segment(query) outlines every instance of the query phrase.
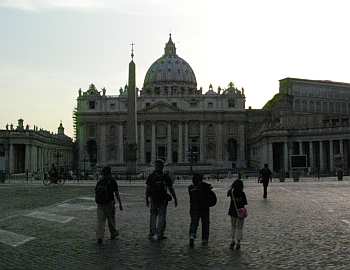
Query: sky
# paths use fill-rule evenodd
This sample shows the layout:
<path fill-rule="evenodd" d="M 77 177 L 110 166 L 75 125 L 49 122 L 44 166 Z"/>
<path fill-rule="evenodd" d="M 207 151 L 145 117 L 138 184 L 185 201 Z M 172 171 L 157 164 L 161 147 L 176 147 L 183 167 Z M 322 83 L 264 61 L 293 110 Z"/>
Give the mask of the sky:
<path fill-rule="evenodd" d="M 223 89 L 231 80 L 238 88 L 245 87 L 246 107 L 260 108 L 278 92 L 279 80 L 288 77 L 346 82 L 350 82 L 349 66 L 350 60 L 350 37 L 348 33 L 350 4 L 345 0 L 326 1 L 322 0 L 218 0 L 214 1 L 194 0 L 0 0 L 0 129 L 4 129 L 7 123 L 17 124 L 17 119 L 22 118 L 26 124 L 56 132 L 61 120 L 68 136 L 73 136 L 73 124 L 72 115 L 79 89 L 87 90 L 90 83 L 94 83 L 98 89 L 105 87 L 108 95 L 117 95 L 120 87 L 127 84 L 131 42 L 135 43 L 135 58 L 137 77 L 137 87 L 142 88 L 144 77 L 151 64 L 162 55 L 170 32 L 177 48 L 177 54 L 190 64 L 196 75 L 198 87 L 203 87 L 204 93 L 211 83 L 216 90 L 220 85 Z"/>

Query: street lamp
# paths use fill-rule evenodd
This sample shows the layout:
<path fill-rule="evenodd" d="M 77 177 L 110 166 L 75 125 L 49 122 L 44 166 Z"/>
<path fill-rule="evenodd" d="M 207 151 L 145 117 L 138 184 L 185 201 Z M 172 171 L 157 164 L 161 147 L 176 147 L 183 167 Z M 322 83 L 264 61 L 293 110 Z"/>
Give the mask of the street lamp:
<path fill-rule="evenodd" d="M 85 179 L 86 173 L 86 165 L 85 164 L 87 163 L 85 162 L 89 160 L 85 158 L 87 157 L 85 156 L 84 155 L 83 163 L 84 177 Z"/>
<path fill-rule="evenodd" d="M 189 147 L 189 151 L 188 155 L 189 153 L 190 165 L 190 172 L 193 173 L 193 164 L 195 160 L 196 162 L 198 153 L 199 152 L 195 152 L 193 146 L 191 146 Z"/>

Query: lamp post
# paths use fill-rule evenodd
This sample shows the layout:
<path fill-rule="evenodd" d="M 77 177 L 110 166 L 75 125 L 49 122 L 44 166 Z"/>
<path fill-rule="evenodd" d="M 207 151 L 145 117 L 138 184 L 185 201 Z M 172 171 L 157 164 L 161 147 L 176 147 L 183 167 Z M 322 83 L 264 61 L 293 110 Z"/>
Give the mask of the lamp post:
<path fill-rule="evenodd" d="M 85 164 L 87 163 L 85 162 L 89 160 L 85 158 L 87 157 L 84 156 L 83 163 L 84 177 L 85 179 L 86 173 L 86 165 Z"/>
<path fill-rule="evenodd" d="M 189 146 L 189 151 L 190 167 L 190 171 L 192 175 L 193 171 L 193 165 L 194 161 L 198 160 L 197 159 L 198 152 L 193 151 L 193 149 L 194 151 L 193 146 Z"/>

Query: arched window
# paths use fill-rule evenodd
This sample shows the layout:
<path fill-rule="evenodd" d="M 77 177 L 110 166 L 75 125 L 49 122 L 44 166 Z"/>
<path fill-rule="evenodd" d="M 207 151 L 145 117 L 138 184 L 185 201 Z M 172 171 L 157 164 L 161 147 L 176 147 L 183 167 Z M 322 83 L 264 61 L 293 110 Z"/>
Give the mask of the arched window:
<path fill-rule="evenodd" d="M 207 152 L 207 158 L 213 160 L 215 160 L 216 156 L 216 147 L 215 143 L 211 142 L 209 144 L 208 142 L 207 149 L 208 149 Z"/>
<path fill-rule="evenodd" d="M 321 102 L 319 101 L 317 102 L 316 103 L 316 112 L 321 112 Z"/>
<path fill-rule="evenodd" d="M 342 103 L 341 106 L 341 111 L 342 113 L 346 113 L 346 103 Z"/>
<path fill-rule="evenodd" d="M 313 100 L 312 102 L 311 100 L 309 105 L 310 107 L 310 112 L 315 112 L 315 108 Z"/>
<path fill-rule="evenodd" d="M 157 124 L 156 129 L 156 136 L 159 138 L 163 138 L 167 136 L 167 126 L 164 124 Z"/>
<path fill-rule="evenodd" d="M 308 111 L 307 108 L 307 102 L 308 101 L 304 100 L 302 102 L 303 109 L 302 107 L 303 111 L 303 112 L 307 112 Z"/>
<path fill-rule="evenodd" d="M 115 126 L 113 125 L 111 125 L 109 129 L 109 136 L 115 136 Z"/>
<path fill-rule="evenodd" d="M 90 163 L 92 164 L 96 164 L 97 162 L 97 144 L 95 140 L 93 139 L 91 139 L 87 141 L 86 147 Z"/>
<path fill-rule="evenodd" d="M 323 102 L 323 112 L 326 113 L 329 111 L 328 104 L 327 102 Z"/>
<path fill-rule="evenodd" d="M 228 141 L 227 147 L 228 157 L 229 161 L 236 161 L 237 159 L 237 141 L 235 139 L 231 138 Z"/>
<path fill-rule="evenodd" d="M 335 111 L 338 113 L 340 113 L 341 107 L 340 103 L 338 102 L 337 101 Z"/>

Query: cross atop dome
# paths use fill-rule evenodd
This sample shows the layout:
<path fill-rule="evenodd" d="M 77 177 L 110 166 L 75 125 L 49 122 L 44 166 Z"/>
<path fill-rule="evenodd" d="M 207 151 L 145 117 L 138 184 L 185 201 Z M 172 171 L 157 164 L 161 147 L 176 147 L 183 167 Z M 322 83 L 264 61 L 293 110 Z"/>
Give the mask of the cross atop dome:
<path fill-rule="evenodd" d="M 169 39 L 167 43 L 166 42 L 165 51 L 165 55 L 170 56 L 175 56 L 176 54 L 176 49 L 175 45 L 172 40 L 171 36 L 171 32 L 169 35 Z"/>

